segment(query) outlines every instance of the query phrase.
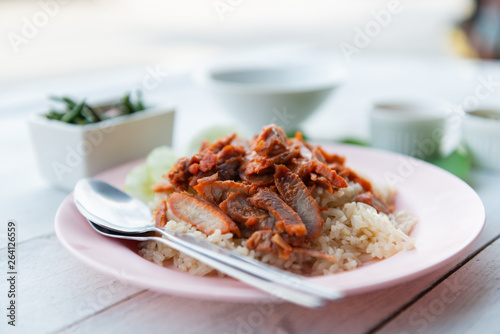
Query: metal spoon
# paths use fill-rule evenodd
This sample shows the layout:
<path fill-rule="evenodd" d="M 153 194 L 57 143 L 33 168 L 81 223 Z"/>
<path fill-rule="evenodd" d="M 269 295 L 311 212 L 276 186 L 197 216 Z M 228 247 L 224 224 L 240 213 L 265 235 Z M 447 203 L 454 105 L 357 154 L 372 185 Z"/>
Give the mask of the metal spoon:
<path fill-rule="evenodd" d="M 262 285 L 262 279 L 267 283 L 279 283 L 281 287 L 286 286 L 288 292 L 297 292 L 301 291 L 304 296 L 331 300 L 340 299 L 344 295 L 337 290 L 316 285 L 309 282 L 301 277 L 268 265 L 250 258 L 241 256 L 204 240 L 179 232 L 157 228 L 152 221 L 152 212 L 145 204 L 114 187 L 104 182 L 91 179 L 85 179 L 78 182 L 75 188 L 74 195 L 75 204 L 82 214 L 89 220 L 105 229 L 100 228 L 99 233 L 110 236 L 138 240 L 134 235 L 150 232 L 160 233 L 165 238 L 153 237 L 146 237 L 162 242 L 169 241 L 169 246 L 189 255 L 231 276 L 276 295 L 276 287 L 272 287 L 271 292 Z M 252 276 L 251 280 L 236 276 L 241 273 Z M 324 303 L 310 300 L 307 302 L 318 306 Z M 288 296 L 280 292 L 279 297 L 292 301 Z M 221 263 L 225 267 L 221 269 L 216 267 Z M 261 280 L 257 285 L 254 278 Z M 226 267 L 232 268 L 229 273 Z M 294 302 L 304 305 L 296 300 Z M 146 238 L 144 235 L 139 238 Z"/>
<path fill-rule="evenodd" d="M 212 258 L 208 255 L 199 253 L 189 247 L 185 247 L 175 243 L 167 239 L 154 236 L 141 235 L 137 235 L 122 233 L 107 229 L 88 220 L 93 229 L 104 236 L 123 239 L 142 241 L 152 240 L 163 243 L 170 247 L 178 250 L 192 257 L 197 259 L 214 268 L 250 285 L 269 293 L 274 296 L 294 303 L 303 306 L 313 308 L 319 307 L 324 305 L 325 301 L 319 297 L 287 288 L 271 281 L 266 280 L 259 277 L 238 269 Z"/>

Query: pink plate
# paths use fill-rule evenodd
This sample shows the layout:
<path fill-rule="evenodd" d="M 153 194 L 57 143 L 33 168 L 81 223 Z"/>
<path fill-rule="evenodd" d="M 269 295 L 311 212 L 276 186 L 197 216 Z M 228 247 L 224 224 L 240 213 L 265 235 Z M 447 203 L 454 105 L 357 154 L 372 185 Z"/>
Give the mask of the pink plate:
<path fill-rule="evenodd" d="M 388 259 L 365 265 L 349 272 L 313 278 L 317 283 L 336 287 L 351 295 L 394 285 L 423 275 L 450 261 L 475 240 L 484 226 L 485 216 L 483 204 L 474 190 L 458 178 L 443 170 L 427 163 L 404 156 L 378 150 L 354 146 L 324 144 L 325 150 L 343 155 L 347 158 L 347 165 L 361 171 L 377 183 L 394 185 L 398 190 L 397 207 L 406 209 L 418 218 L 419 222 L 410 235 L 416 239 L 416 249 L 409 251 L 403 251 Z M 270 301 L 269 295 L 230 278 L 198 277 L 170 268 L 163 268 L 140 257 L 136 252 L 136 243 L 103 237 L 94 232 L 73 204 L 73 196 L 69 195 L 60 206 L 55 219 L 55 229 L 60 242 L 76 257 L 93 268 L 136 286 L 174 295 L 203 299 L 240 302 L 263 302 Z M 119 187 L 123 185 L 124 179 L 129 170 L 139 162 L 133 162 L 107 171 L 96 177 Z"/>

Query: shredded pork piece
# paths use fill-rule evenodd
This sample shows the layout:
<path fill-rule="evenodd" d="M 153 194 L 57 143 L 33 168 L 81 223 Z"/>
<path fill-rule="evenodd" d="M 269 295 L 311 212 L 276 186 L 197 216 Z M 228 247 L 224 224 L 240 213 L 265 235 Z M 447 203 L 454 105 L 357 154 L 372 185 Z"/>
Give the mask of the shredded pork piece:
<path fill-rule="evenodd" d="M 326 259 L 332 261 L 337 261 L 338 259 L 330 255 L 320 251 L 307 248 L 303 247 L 294 247 L 292 251 L 295 253 L 301 253 L 314 257 Z"/>
<path fill-rule="evenodd" d="M 273 230 L 275 223 L 275 218 L 270 215 L 267 211 L 254 207 L 248 200 L 249 196 L 243 193 L 232 192 L 227 197 L 219 206 L 223 211 L 237 223 L 242 233 L 242 237 L 248 237 L 257 230 Z"/>
<path fill-rule="evenodd" d="M 355 201 L 364 203 L 369 205 L 373 207 L 379 212 L 381 212 L 387 214 L 393 213 L 395 209 L 394 205 L 390 205 L 386 203 L 382 197 L 376 194 L 367 191 L 363 193 L 358 195 L 355 199 Z"/>
<path fill-rule="evenodd" d="M 267 189 L 261 189 L 258 193 L 250 198 L 249 202 L 256 207 L 266 210 L 276 219 L 275 225 L 280 231 L 284 231 L 291 236 L 295 236 L 300 237 L 306 235 L 307 231 L 306 228 L 299 215 L 289 206 L 274 192 Z"/>
<path fill-rule="evenodd" d="M 211 181 L 206 178 L 202 180 L 204 181 L 199 183 L 194 188 L 198 193 L 202 197 L 210 202 L 218 205 L 227 198 L 228 193 L 239 193 L 244 194 L 249 196 L 255 193 L 255 188 L 249 185 L 240 182 L 228 181 Z"/>
<path fill-rule="evenodd" d="M 256 251 L 263 252 L 273 253 L 276 251 L 273 245 L 272 239 L 274 232 L 265 230 L 267 231 L 257 231 L 252 234 L 246 242 L 245 246 L 249 249 L 255 249 Z"/>
<path fill-rule="evenodd" d="M 280 165 L 276 167 L 276 172 L 274 176 L 277 188 L 281 196 L 288 205 L 298 214 L 306 228 L 307 232 L 306 237 L 306 241 L 309 241 L 317 237 L 321 231 L 324 221 L 320 214 L 320 211 L 317 203 L 310 195 L 306 186 L 297 175 L 293 173 L 284 165 Z"/>
<path fill-rule="evenodd" d="M 168 207 L 167 206 L 166 200 L 163 200 L 158 208 L 158 210 L 154 213 L 155 217 L 155 226 L 158 227 L 164 227 L 168 221 L 167 212 Z"/>
<path fill-rule="evenodd" d="M 179 219 L 184 221 L 194 226 L 201 231 L 208 235 L 213 234 L 218 228 L 222 234 L 232 232 L 240 237 L 240 232 L 236 224 L 218 208 L 206 201 L 184 193 L 173 193 L 168 200 L 168 208 L 172 215 Z"/>
<path fill-rule="evenodd" d="M 261 132 L 256 138 L 251 146 L 252 150 L 258 154 L 264 156 L 274 156 L 279 154 L 287 150 L 287 138 L 286 134 L 283 129 L 274 125 L 270 125 L 263 128 Z"/>

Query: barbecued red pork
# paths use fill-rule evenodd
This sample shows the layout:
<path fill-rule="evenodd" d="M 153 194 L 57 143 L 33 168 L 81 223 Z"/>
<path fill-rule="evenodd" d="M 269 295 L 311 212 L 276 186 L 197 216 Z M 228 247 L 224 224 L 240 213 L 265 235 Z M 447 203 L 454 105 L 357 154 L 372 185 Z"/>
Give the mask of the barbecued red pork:
<path fill-rule="evenodd" d="M 208 235 L 213 234 L 218 228 L 223 234 L 232 232 L 238 236 L 240 236 L 240 232 L 236 224 L 217 207 L 202 199 L 183 193 L 173 193 L 168 200 L 168 212 L 175 217 L 192 225 L 201 231 Z"/>
<path fill-rule="evenodd" d="M 320 214 L 320 211 L 317 203 L 311 196 L 307 188 L 298 175 L 294 174 L 285 165 L 280 165 L 276 167 L 276 171 L 274 176 L 276 186 L 282 198 L 298 215 L 301 219 L 307 230 L 306 241 L 309 241 L 317 237 L 321 231 L 324 221 Z"/>
<path fill-rule="evenodd" d="M 388 214 L 392 213 L 395 209 L 393 205 L 391 205 L 387 204 L 383 198 L 376 194 L 367 191 L 363 193 L 356 196 L 355 201 L 364 203 L 369 205 L 376 209 L 378 212 L 382 212 Z"/>
<path fill-rule="evenodd" d="M 250 198 L 249 202 L 256 207 L 268 211 L 276 220 L 275 226 L 277 227 L 279 231 L 284 231 L 291 236 L 295 236 L 300 237 L 306 235 L 307 231 L 306 228 L 299 215 L 289 206 L 273 191 L 263 188 L 255 195 Z"/>
<path fill-rule="evenodd" d="M 202 197 L 207 200 L 217 205 L 218 205 L 227 198 L 227 195 L 231 193 L 240 193 L 249 196 L 256 192 L 256 188 L 250 185 L 241 182 L 229 181 L 208 181 L 199 183 L 194 188 L 198 193 Z"/>
<path fill-rule="evenodd" d="M 242 193 L 232 192 L 227 197 L 219 206 L 227 215 L 237 223 L 241 231 L 243 237 L 248 237 L 258 230 L 271 230 L 275 227 L 276 219 L 266 211 L 250 204 L 248 195 Z"/>
<path fill-rule="evenodd" d="M 154 188 L 156 192 L 164 192 L 169 198 L 167 202 L 163 202 L 155 214 L 156 224 L 163 227 L 168 219 L 176 218 L 187 222 L 208 235 L 218 229 L 223 233 L 231 232 L 246 239 L 246 247 L 258 251 L 276 253 L 285 260 L 293 252 L 331 259 L 329 255 L 307 248 L 308 243 L 320 234 L 324 221 L 320 214 L 321 210 L 312 195 L 317 187 L 321 187 L 332 193 L 338 189 L 347 187 L 347 181 L 359 183 L 366 191 L 355 200 L 371 205 L 381 212 L 389 213 L 392 209 L 379 196 L 375 195 L 369 182 L 344 165 L 345 159 L 340 156 L 326 152 L 319 146 L 312 145 L 304 141 L 299 131 L 294 138 L 287 138 L 283 129 L 274 125 L 265 126 L 254 139 L 246 142 L 238 138 L 234 134 L 223 137 L 213 143 L 203 142 L 199 152 L 193 156 L 179 159 L 168 173 L 170 185 L 163 183 Z"/>

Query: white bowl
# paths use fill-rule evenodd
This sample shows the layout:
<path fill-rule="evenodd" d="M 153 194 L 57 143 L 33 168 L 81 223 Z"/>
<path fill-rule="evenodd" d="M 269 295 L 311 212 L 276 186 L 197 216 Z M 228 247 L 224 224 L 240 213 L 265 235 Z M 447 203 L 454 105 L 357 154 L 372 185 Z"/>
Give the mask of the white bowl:
<path fill-rule="evenodd" d="M 302 64 L 243 66 L 217 66 L 206 68 L 195 73 L 195 81 L 212 93 L 229 113 L 240 121 L 252 132 L 259 132 L 264 125 L 274 123 L 288 130 L 295 130 L 301 122 L 311 115 L 330 94 L 334 88 L 338 88 L 345 77 L 345 73 L 326 62 L 317 62 L 306 64 Z"/>
<path fill-rule="evenodd" d="M 114 118 L 94 124 L 81 125 L 69 124 L 55 120 L 50 120 L 39 114 L 32 115 L 28 121 L 30 135 L 40 174 L 53 185 L 66 190 L 72 190 L 77 181 L 83 178 L 92 176 L 104 170 L 131 160 L 146 156 L 154 148 L 161 145 L 171 145 L 172 139 L 175 110 L 171 107 L 158 107 L 147 109 L 133 114 Z"/>
<path fill-rule="evenodd" d="M 477 166 L 493 170 L 500 171 L 500 108 L 490 107 L 467 111 L 464 118 L 463 135 L 464 140 L 470 151 L 473 163 Z M 487 115 L 491 116 L 488 119 Z"/>
<path fill-rule="evenodd" d="M 375 103 L 371 111 L 370 116 L 371 144 L 375 147 L 384 149 L 423 159 L 435 157 L 440 155 L 443 145 L 443 139 L 445 134 L 446 118 L 446 112 L 451 107 L 447 103 L 440 101 L 403 100 L 401 101 L 392 101 Z"/>

